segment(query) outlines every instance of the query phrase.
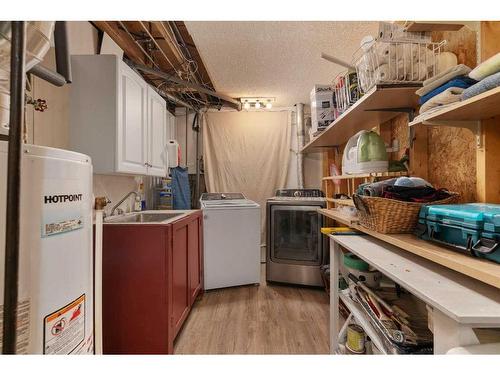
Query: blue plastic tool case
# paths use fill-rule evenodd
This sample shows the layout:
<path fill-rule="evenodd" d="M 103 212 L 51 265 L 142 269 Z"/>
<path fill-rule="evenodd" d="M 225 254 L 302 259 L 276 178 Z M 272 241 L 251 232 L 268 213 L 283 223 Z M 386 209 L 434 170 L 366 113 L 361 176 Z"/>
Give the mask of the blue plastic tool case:
<path fill-rule="evenodd" d="M 500 204 L 493 204 L 473 203 L 469 204 L 439 205 L 426 205 L 421 208 L 416 233 L 420 238 L 449 246 L 471 254 L 473 256 L 487 259 L 495 262 L 500 263 Z"/>

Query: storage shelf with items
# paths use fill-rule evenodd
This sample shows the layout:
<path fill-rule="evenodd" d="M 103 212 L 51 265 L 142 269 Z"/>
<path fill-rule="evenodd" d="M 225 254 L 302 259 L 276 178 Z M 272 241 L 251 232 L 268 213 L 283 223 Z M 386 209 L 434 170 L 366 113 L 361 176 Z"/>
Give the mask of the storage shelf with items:
<path fill-rule="evenodd" d="M 397 116 L 401 113 L 401 109 L 415 108 L 418 104 L 418 99 L 414 92 L 422 85 L 411 83 L 403 86 L 399 85 L 378 85 L 372 88 L 335 120 L 328 125 L 322 132 L 302 148 L 301 152 L 306 153 L 323 151 L 325 147 L 330 147 L 342 145 L 352 136 L 360 130 L 369 130 L 380 124 L 388 121 Z"/>
<path fill-rule="evenodd" d="M 356 318 L 356 323 L 362 326 L 374 345 L 386 353 L 395 354 L 411 352 L 442 354 L 457 346 L 474 344 L 478 338 L 472 331 L 476 328 L 500 327 L 500 301 L 496 288 L 480 283 L 459 273 L 446 268 L 368 236 L 349 236 L 331 235 L 331 272 L 344 274 L 342 257 L 346 250 L 383 274 L 386 279 L 378 286 L 369 285 L 355 276 L 347 289 L 330 293 L 330 306 L 336 306 L 341 300 Z M 338 313 L 332 309 L 331 322 L 331 351 L 336 354 L 341 348 L 345 336 Z M 337 280 L 332 278 L 331 289 Z"/>
<path fill-rule="evenodd" d="M 500 203 L 500 175 L 497 167 L 500 162 L 498 151 L 500 109 L 500 72 L 494 73 L 500 59 L 495 41 L 500 33 L 500 23 L 484 22 L 481 26 L 481 54 L 484 61 L 473 70 L 484 72 L 488 80 L 471 77 L 483 84 L 465 82 L 467 93 L 457 102 L 437 107 L 422 116 L 413 116 L 429 89 L 447 79 L 447 72 L 457 69 L 460 79 L 466 80 L 463 66 L 477 66 L 475 50 L 477 34 L 466 26 L 454 33 L 447 28 L 436 31 L 415 27 L 417 41 L 408 41 L 416 45 L 447 39 L 446 43 L 433 44 L 428 57 L 436 59 L 427 73 L 425 87 L 421 78 L 410 75 L 400 79 L 398 69 L 393 69 L 396 78 L 377 80 L 377 74 L 372 74 L 371 81 L 358 72 L 359 85 L 367 91 L 357 102 L 346 109 L 323 131 L 303 148 L 302 152 L 322 152 L 323 162 L 322 187 L 326 194 L 327 208 L 318 211 L 331 221 L 321 232 L 330 236 L 331 248 L 337 243 L 360 256 L 430 306 L 429 325 L 434 324 L 434 353 L 444 353 L 454 347 L 479 343 L 471 327 L 500 327 L 499 315 L 491 311 L 499 309 L 500 270 L 498 245 L 500 229 L 495 223 L 499 207 L 490 203 Z M 396 150 L 389 159 L 394 161 L 406 157 L 404 170 L 376 174 L 345 172 L 344 156 L 351 150 L 346 143 L 361 130 L 370 130 L 379 134 L 388 148 Z M 423 177 L 423 189 L 432 188 L 432 197 L 404 197 L 405 189 L 383 188 L 382 195 L 365 192 L 365 183 L 386 182 L 409 176 Z M 341 293 L 339 299 L 361 317 L 353 322 L 362 326 L 366 333 L 373 325 L 359 301 Z M 386 48 L 391 66 L 397 68 L 390 57 L 406 51 L 413 56 L 413 47 L 400 47 L 399 43 L 386 43 L 380 37 L 373 48 Z M 344 353 L 345 330 L 341 323 L 331 335 L 334 349 Z M 459 295 L 467 296 L 466 304 L 449 294 L 455 288 L 460 289 Z M 390 200 L 401 201 L 399 210 L 385 203 Z M 331 271 L 333 275 L 337 255 L 331 253 Z M 477 149 L 469 132 L 457 128 L 467 128 L 476 135 Z M 403 223 L 390 216 L 404 217 L 403 212 L 409 212 Z M 476 205 L 456 204 L 460 202 L 490 202 Z M 370 220 L 381 223 L 391 223 L 385 226 L 370 225 Z M 331 302 L 333 319 L 338 303 Z M 482 307 L 487 305 L 492 309 L 486 315 Z M 436 281 L 435 290 L 428 288 Z M 431 36 L 432 40 L 417 40 Z M 406 73 L 416 70 L 410 66 Z M 414 278 L 418 273 L 421 283 Z"/>
<path fill-rule="evenodd" d="M 427 241 L 420 239 L 412 234 L 385 234 L 374 231 L 360 225 L 358 218 L 352 218 L 334 209 L 322 209 L 318 211 L 325 216 L 337 222 L 350 227 L 377 239 L 397 247 L 405 251 L 416 255 L 455 271 L 500 289 L 500 265 L 479 258 L 473 257 Z"/>

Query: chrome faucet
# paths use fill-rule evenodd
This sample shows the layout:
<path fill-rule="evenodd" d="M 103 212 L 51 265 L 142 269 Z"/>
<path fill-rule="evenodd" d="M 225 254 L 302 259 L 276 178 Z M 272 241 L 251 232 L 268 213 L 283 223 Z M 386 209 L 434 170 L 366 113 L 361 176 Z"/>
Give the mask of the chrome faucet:
<path fill-rule="evenodd" d="M 133 193 L 136 197 L 140 195 L 135 191 L 132 191 L 128 193 L 114 206 L 113 207 L 111 211 L 110 216 L 113 216 L 115 210 L 129 197 L 130 197 Z"/>

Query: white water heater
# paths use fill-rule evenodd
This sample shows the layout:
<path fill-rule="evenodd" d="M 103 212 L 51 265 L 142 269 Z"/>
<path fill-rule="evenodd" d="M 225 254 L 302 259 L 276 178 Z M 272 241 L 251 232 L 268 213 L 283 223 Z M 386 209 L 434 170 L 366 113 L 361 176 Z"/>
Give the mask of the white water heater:
<path fill-rule="evenodd" d="M 31 145 L 23 145 L 21 169 L 21 214 L 17 348 L 17 353 L 42 354 L 93 354 L 93 338 L 93 265 L 92 228 L 92 167 L 90 157 L 70 151 Z M 3 310 L 5 241 L 6 213 L 7 142 L 0 142 L 0 314 Z"/>

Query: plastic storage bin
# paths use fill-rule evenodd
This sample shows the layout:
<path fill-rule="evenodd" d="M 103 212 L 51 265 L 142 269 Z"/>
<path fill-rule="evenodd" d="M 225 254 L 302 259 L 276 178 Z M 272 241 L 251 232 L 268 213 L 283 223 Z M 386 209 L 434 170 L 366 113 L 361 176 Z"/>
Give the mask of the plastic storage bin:
<path fill-rule="evenodd" d="M 471 204 L 441 205 L 433 205 L 423 206 L 420 211 L 416 233 L 420 238 L 449 246 L 459 250 L 467 252 L 474 256 L 487 259 L 495 262 L 500 263 L 500 205 L 496 204 L 473 203 Z"/>

